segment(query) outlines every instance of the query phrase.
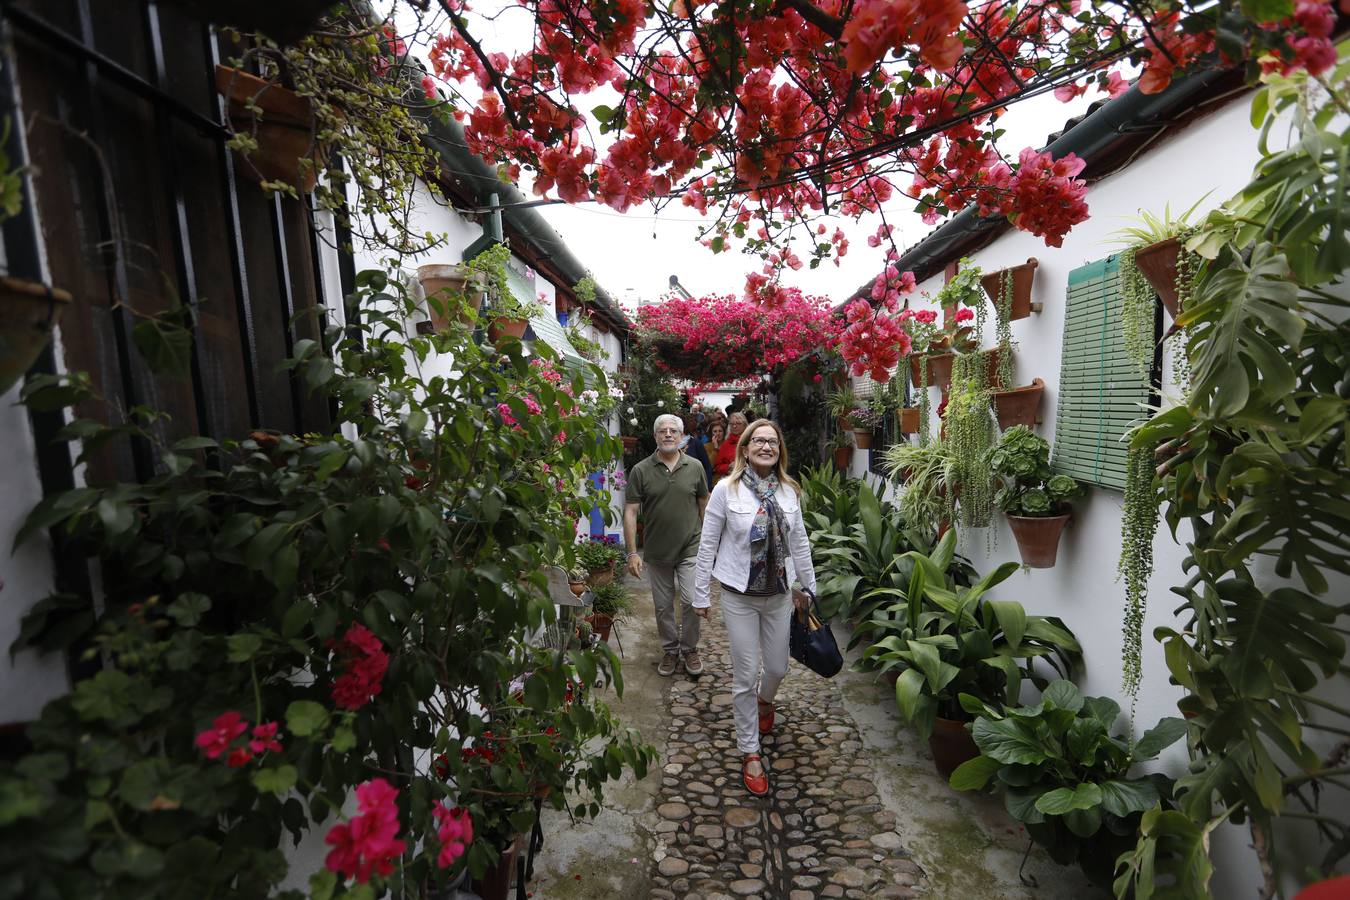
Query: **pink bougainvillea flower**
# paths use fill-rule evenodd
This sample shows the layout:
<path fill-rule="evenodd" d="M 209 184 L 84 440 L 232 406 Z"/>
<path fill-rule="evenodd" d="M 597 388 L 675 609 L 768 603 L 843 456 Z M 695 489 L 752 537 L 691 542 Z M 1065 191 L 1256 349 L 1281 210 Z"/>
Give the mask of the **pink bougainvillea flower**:
<path fill-rule="evenodd" d="M 473 830 L 472 821 L 468 810 L 457 806 L 451 809 L 439 804 L 432 809 L 437 823 L 437 837 L 441 844 L 441 848 L 437 858 L 437 865 L 442 868 L 447 868 L 466 852 L 473 839 Z"/>
<path fill-rule="evenodd" d="M 341 641 L 336 643 L 335 651 L 340 663 L 344 666 L 343 674 L 333 683 L 332 696 L 335 703 L 339 708 L 350 710 L 358 709 L 381 692 L 383 676 L 387 670 L 389 658 L 380 641 L 364 625 L 353 623 Z"/>
<path fill-rule="evenodd" d="M 362 883 L 368 882 L 372 875 L 387 876 L 393 872 L 393 861 L 405 850 L 405 842 L 396 838 L 399 827 L 396 799 L 399 792 L 380 777 L 360 785 L 356 791 L 360 812 L 348 822 L 334 825 L 325 837 L 325 842 L 333 847 L 324 863 L 329 870 Z"/>
<path fill-rule="evenodd" d="M 195 742 L 208 759 L 215 759 L 228 749 L 232 742 L 247 731 L 248 724 L 238 711 L 230 710 L 217 717 L 210 728 L 200 732 L 196 737 Z"/>

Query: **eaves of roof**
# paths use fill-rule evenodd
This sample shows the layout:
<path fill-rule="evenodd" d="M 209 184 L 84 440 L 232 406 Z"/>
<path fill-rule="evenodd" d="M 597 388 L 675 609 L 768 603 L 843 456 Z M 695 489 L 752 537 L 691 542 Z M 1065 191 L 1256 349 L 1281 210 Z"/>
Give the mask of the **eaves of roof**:
<path fill-rule="evenodd" d="M 1136 84 L 1118 98 L 1095 102 L 1083 114 L 1069 119 L 1061 130 L 1049 136 L 1045 149 L 1056 159 L 1073 152 L 1087 163 L 1080 177 L 1092 183 L 1118 171 L 1135 160 L 1165 133 L 1181 129 L 1212 111 L 1223 101 L 1243 91 L 1244 83 L 1240 68 L 1206 71 L 1175 80 L 1167 89 L 1154 95 L 1144 94 Z M 982 217 L 972 205 L 942 223 L 899 257 L 895 264 L 900 271 L 912 271 L 919 283 L 944 269 L 947 264 L 983 248 L 1014 226 L 1004 217 Z M 848 297 L 844 304 L 856 298 L 869 298 L 872 284 L 870 280 Z"/>

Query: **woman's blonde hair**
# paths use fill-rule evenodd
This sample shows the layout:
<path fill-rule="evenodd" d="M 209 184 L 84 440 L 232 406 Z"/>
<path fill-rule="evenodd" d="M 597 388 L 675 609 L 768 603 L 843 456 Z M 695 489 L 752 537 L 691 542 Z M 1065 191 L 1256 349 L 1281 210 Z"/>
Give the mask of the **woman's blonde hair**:
<path fill-rule="evenodd" d="M 768 419 L 757 419 L 745 428 L 737 445 L 733 468 L 729 476 L 728 490 L 735 490 L 744 472 L 748 466 L 748 456 L 750 439 L 759 428 L 766 426 L 773 428 L 779 443 L 779 453 L 776 465 L 776 474 L 781 485 L 789 486 L 800 496 L 802 492 L 800 485 L 787 473 L 788 453 L 784 434 L 776 423 Z"/>

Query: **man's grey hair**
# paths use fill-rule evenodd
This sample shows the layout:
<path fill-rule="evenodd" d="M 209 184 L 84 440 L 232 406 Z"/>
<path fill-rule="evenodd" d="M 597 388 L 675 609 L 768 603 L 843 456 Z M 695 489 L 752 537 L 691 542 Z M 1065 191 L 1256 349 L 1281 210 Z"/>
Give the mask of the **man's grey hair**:
<path fill-rule="evenodd" d="M 684 432 L 684 424 L 680 417 L 672 414 L 662 414 L 655 419 L 653 423 L 653 434 L 655 435 L 660 428 L 663 422 L 667 421 L 671 422 L 680 429 L 682 435 Z"/>

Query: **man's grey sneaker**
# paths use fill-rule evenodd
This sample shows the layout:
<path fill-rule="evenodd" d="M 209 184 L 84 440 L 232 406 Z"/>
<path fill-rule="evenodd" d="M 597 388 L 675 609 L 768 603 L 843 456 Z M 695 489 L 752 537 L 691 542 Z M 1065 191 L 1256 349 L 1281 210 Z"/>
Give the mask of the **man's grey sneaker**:
<path fill-rule="evenodd" d="M 684 655 L 685 672 L 690 675 L 702 675 L 704 668 L 699 653 L 697 649 L 687 651 Z"/>
<path fill-rule="evenodd" d="M 673 675 L 677 667 L 679 659 L 678 654 L 671 652 L 667 652 L 664 656 L 657 669 L 659 675 L 667 677 Z"/>

